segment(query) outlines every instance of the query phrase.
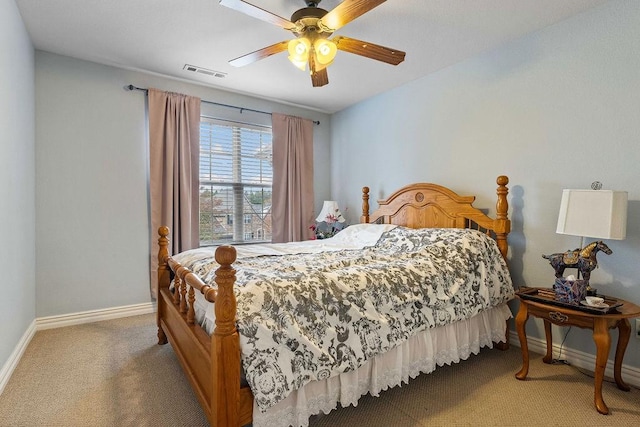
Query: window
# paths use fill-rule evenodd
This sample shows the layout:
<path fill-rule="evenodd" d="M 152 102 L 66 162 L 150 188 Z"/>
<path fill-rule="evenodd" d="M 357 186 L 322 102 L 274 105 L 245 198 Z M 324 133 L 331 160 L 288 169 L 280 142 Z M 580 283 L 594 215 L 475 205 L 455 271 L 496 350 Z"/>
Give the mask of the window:
<path fill-rule="evenodd" d="M 200 125 L 200 246 L 230 243 L 257 242 L 271 241 L 271 201 L 273 172 L 272 163 L 272 141 L 271 128 L 230 122 L 202 117 Z"/>

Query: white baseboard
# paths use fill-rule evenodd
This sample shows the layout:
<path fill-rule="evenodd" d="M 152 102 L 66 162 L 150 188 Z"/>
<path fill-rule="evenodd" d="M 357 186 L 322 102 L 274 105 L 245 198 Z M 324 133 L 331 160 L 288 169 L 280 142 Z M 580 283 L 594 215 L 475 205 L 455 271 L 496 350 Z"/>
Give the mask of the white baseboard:
<path fill-rule="evenodd" d="M 19 341 L 18 344 L 0 371 L 0 395 L 1 395 L 12 374 L 17 366 L 23 354 L 36 331 L 36 321 L 34 320 L 29 326 Z"/>
<path fill-rule="evenodd" d="M 113 319 L 152 313 L 156 311 L 156 304 L 151 302 L 141 304 L 80 312 L 64 315 L 43 317 L 35 319 L 26 330 L 18 344 L 0 371 L 0 396 L 3 391 L 24 352 L 36 331 Z M 562 351 L 564 358 L 572 365 L 587 370 L 593 371 L 595 364 L 595 355 L 564 347 Z M 640 369 L 622 364 L 621 372 L 625 382 L 636 387 L 640 388 Z M 533 337 L 527 337 L 529 350 L 537 353 L 546 354 L 546 344 L 545 340 Z M 515 331 L 510 331 L 510 343 L 518 347 L 520 346 L 518 335 Z M 613 361 L 609 359 L 605 372 L 606 376 L 613 377 Z M 560 350 L 560 345 L 553 343 L 554 354 L 558 354 Z"/>
<path fill-rule="evenodd" d="M 593 372 L 595 368 L 595 355 L 568 348 L 563 346 L 562 351 L 562 358 L 570 364 L 579 368 Z M 621 373 L 624 382 L 635 387 L 640 388 L 640 369 L 622 364 Z M 546 354 L 546 340 L 527 336 L 527 345 L 530 351 L 537 353 Z M 613 378 L 614 374 L 613 370 L 614 360 L 608 360 L 604 375 Z M 518 333 L 514 331 L 510 331 L 510 343 L 520 348 Z M 558 355 L 560 351 L 560 345 L 553 343 L 553 354 Z"/>
<path fill-rule="evenodd" d="M 36 319 L 37 330 L 43 330 L 74 325 L 89 323 L 100 321 L 152 313 L 156 310 L 156 303 L 147 303 L 103 309 L 54 316 L 42 317 Z"/>
<path fill-rule="evenodd" d="M 156 303 L 147 303 L 104 309 L 87 311 L 62 315 L 37 318 L 32 322 L 5 364 L 0 371 L 0 395 L 1 395 L 12 374 L 17 366 L 23 354 L 34 335 L 36 331 L 81 324 L 90 323 L 99 321 L 152 313 L 156 311 Z"/>

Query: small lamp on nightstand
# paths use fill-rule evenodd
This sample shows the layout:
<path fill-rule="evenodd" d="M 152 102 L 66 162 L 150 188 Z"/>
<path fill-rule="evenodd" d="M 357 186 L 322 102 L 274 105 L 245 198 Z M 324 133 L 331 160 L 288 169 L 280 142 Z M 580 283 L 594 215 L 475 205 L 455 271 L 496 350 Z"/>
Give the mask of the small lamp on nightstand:
<path fill-rule="evenodd" d="M 572 235 L 581 237 L 579 253 L 575 253 L 576 259 L 576 265 L 567 265 L 565 266 L 578 268 L 578 273 L 582 272 L 586 283 L 588 294 L 596 294 L 589 286 L 590 273 L 597 265 L 595 254 L 586 254 L 586 250 L 591 244 L 584 248 L 584 238 L 623 240 L 626 236 L 628 194 L 624 191 L 600 190 L 600 183 L 595 183 L 591 186 L 598 189 L 586 190 L 565 189 L 563 191 L 556 232 L 560 234 Z M 607 252 L 607 246 L 602 244 L 603 251 Z M 589 259 L 585 255 L 592 255 Z M 588 266 L 583 264 L 591 262 Z M 583 265 L 577 265 L 581 261 Z M 595 245 L 593 249 L 597 250 Z"/>
<path fill-rule="evenodd" d="M 315 238 L 319 239 L 323 239 L 332 237 L 340 231 L 346 226 L 345 221 L 346 221 L 341 212 L 336 201 L 327 201 L 325 200 L 321 211 L 316 219 L 316 223 L 310 227 L 315 234 Z"/>
<path fill-rule="evenodd" d="M 329 222 L 329 221 L 342 223 L 346 221 L 345 220 L 340 211 L 337 201 L 331 201 L 325 200 L 321 211 L 317 217 L 315 221 L 322 222 Z"/>

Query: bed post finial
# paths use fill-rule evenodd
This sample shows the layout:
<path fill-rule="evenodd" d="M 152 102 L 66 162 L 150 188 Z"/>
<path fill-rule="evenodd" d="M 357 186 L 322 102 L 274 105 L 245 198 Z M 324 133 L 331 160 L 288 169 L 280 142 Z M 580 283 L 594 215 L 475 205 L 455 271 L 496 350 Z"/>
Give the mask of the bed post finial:
<path fill-rule="evenodd" d="M 496 183 L 498 184 L 497 193 L 498 198 L 496 205 L 496 238 L 498 246 L 505 260 L 506 260 L 508 251 L 507 236 L 510 231 L 510 221 L 508 218 L 508 203 L 507 199 L 508 191 L 507 185 L 509 182 L 509 177 L 502 175 L 497 177 Z"/>
<path fill-rule="evenodd" d="M 159 266 L 165 266 L 165 270 L 167 263 L 167 258 L 169 255 L 168 251 L 168 247 L 169 241 L 168 236 L 170 232 L 169 228 L 166 226 L 161 226 L 158 230 L 159 237 L 158 240 L 159 249 L 158 256 L 158 260 Z"/>
<path fill-rule="evenodd" d="M 236 248 L 224 245 L 217 248 L 215 252 L 215 260 L 220 266 L 216 271 L 215 281 L 218 286 L 215 305 L 216 323 L 215 333 L 219 335 L 228 335 L 235 332 L 236 300 L 233 288 L 236 278 L 235 274 L 236 270 L 232 268 L 231 264 L 236 260 Z"/>
<path fill-rule="evenodd" d="M 231 265 L 236 259 L 236 251 L 234 247 L 225 245 L 217 248 L 215 252 L 215 260 L 221 266 L 216 270 L 215 281 L 218 286 L 215 302 L 215 327 L 211 342 L 211 353 L 214 361 L 212 365 L 213 383 L 215 387 L 212 397 L 211 405 L 212 417 L 215 421 L 214 426 L 239 426 L 240 376 L 240 343 L 239 336 L 236 326 L 236 314 L 237 302 L 233 289 L 236 278 L 236 271 Z"/>
<path fill-rule="evenodd" d="M 361 223 L 369 223 L 369 187 L 366 186 L 362 188 L 362 212 Z"/>

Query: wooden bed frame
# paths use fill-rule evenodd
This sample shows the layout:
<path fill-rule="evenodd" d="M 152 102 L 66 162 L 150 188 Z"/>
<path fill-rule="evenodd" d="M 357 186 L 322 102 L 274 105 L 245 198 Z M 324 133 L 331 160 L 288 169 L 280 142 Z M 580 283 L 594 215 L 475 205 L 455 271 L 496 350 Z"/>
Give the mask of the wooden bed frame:
<path fill-rule="evenodd" d="M 157 318 L 159 344 L 166 344 L 169 340 L 211 425 L 217 427 L 236 427 L 252 423 L 253 396 L 249 386 L 241 386 L 241 367 L 239 335 L 235 325 L 236 313 L 236 301 L 233 289 L 236 275 L 232 265 L 236 258 L 236 250 L 231 246 L 221 246 L 216 249 L 215 258 L 220 266 L 216 273 L 217 290 L 205 284 L 194 274 L 171 258 L 168 251 L 169 228 L 159 227 L 158 280 L 159 284 Z M 435 227 L 480 229 L 495 238 L 505 260 L 507 253 L 507 236 L 510 230 L 510 222 L 508 218 L 507 185 L 509 179 L 505 176 L 498 176 L 496 218 L 491 218 L 472 206 L 475 196 L 460 196 L 447 188 L 434 184 L 414 184 L 401 188 L 385 200 L 378 201 L 379 209 L 369 215 L 369 187 L 363 187 L 361 223 L 389 223 L 414 228 L 431 228 Z M 208 335 L 195 321 L 194 302 L 195 291 L 202 293 L 206 300 L 214 302 L 216 325 L 212 336 Z M 171 279 L 175 280 L 175 293 L 170 290 Z M 508 347 L 508 327 L 505 342 L 501 347 Z"/>

